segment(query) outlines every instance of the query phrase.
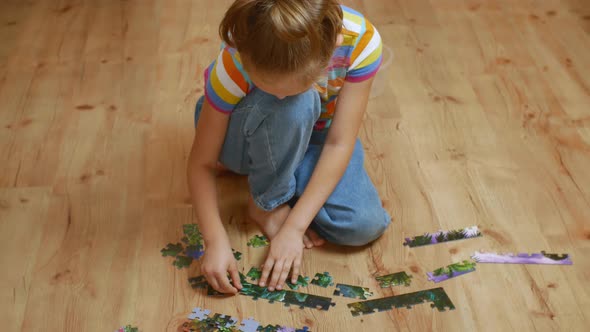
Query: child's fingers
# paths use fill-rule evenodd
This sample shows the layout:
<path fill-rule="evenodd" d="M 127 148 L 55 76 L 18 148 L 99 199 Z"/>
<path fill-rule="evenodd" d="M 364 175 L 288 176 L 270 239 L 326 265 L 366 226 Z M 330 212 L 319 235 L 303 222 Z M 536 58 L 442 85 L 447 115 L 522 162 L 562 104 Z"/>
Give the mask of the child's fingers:
<path fill-rule="evenodd" d="M 286 280 L 291 269 L 292 263 L 292 261 L 288 260 L 283 266 L 278 282 L 277 289 L 280 290 L 281 290 L 283 285 L 284 285 L 285 281 Z"/>
<path fill-rule="evenodd" d="M 294 284 L 297 283 L 298 276 L 300 275 L 300 271 L 301 263 L 302 260 L 300 255 L 297 256 L 299 257 L 296 257 L 293 263 L 292 276 L 291 284 L 292 283 Z"/>
<path fill-rule="evenodd" d="M 284 264 L 284 260 L 283 262 L 282 260 L 275 263 L 273 268 L 271 280 L 269 284 L 269 290 L 272 291 L 276 288 L 278 281 L 282 271 Z"/>
<path fill-rule="evenodd" d="M 270 257 L 268 257 L 263 266 L 262 274 L 260 279 L 259 286 L 264 287 L 274 264 L 274 260 Z"/>
<path fill-rule="evenodd" d="M 224 293 L 237 293 L 237 289 L 233 287 L 229 281 L 229 280 L 226 275 L 222 274 L 220 274 L 215 276 L 219 285 L 221 289 L 220 291 Z"/>
<path fill-rule="evenodd" d="M 208 278 L 207 277 L 209 285 L 214 289 L 219 292 L 221 292 L 221 289 L 218 282 L 217 281 L 215 277 L 212 276 Z"/>
<path fill-rule="evenodd" d="M 232 278 L 233 284 L 238 290 L 242 289 L 242 287 L 239 274 L 236 266 L 234 265 L 232 265 L 229 270 L 231 278 Z"/>

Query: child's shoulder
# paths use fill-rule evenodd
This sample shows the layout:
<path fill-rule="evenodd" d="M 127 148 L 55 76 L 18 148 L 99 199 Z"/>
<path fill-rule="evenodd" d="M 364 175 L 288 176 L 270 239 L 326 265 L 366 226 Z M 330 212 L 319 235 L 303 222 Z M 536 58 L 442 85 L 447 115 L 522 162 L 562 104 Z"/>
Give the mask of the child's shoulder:
<path fill-rule="evenodd" d="M 347 6 L 341 5 L 343 13 L 343 23 L 345 31 L 344 32 L 352 35 L 356 35 L 356 36 L 360 35 L 365 31 L 368 21 L 365 16 L 361 13 Z"/>

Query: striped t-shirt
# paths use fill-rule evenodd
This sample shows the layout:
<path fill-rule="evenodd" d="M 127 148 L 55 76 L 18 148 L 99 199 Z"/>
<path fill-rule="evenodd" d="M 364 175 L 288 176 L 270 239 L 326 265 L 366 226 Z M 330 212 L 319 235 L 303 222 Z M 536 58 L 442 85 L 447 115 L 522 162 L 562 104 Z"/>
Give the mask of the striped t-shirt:
<path fill-rule="evenodd" d="M 382 44 L 380 35 L 373 25 L 361 14 L 343 5 L 343 43 L 336 48 L 326 73 L 313 85 L 319 93 L 322 101 L 322 108 L 321 115 L 314 128 L 319 131 L 329 128 L 335 111 L 338 94 L 345 81 L 354 82 L 361 82 L 374 76 L 378 71 L 382 58 Z M 218 111 L 229 114 L 244 97 L 255 87 L 249 78 L 241 63 L 238 50 L 222 44 L 219 56 L 205 71 L 205 95 L 209 103 Z"/>

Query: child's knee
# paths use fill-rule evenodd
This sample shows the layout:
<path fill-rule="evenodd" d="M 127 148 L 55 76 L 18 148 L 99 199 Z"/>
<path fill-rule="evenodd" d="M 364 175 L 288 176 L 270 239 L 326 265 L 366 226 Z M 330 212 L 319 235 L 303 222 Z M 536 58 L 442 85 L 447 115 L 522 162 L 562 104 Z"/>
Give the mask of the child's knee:
<path fill-rule="evenodd" d="M 328 241 L 335 244 L 349 246 L 362 246 L 370 243 L 382 236 L 387 229 L 391 222 L 391 219 L 387 213 L 382 209 L 378 209 L 370 213 L 363 213 L 350 215 L 353 219 L 342 222 L 335 221 L 336 225 L 341 224 L 344 226 L 334 228 L 326 235 Z"/>
<path fill-rule="evenodd" d="M 315 90 L 311 89 L 307 91 L 295 96 L 288 97 L 280 101 L 281 105 L 281 111 L 274 113 L 281 117 L 281 121 L 286 124 L 291 128 L 302 128 L 311 129 L 319 117 L 321 112 L 321 106 L 318 93 Z"/>

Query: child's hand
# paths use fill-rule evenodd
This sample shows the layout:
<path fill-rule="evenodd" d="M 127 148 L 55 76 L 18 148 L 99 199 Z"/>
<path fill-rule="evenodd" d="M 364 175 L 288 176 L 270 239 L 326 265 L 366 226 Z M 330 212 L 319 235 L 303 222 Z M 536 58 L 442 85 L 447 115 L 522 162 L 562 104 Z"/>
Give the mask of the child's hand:
<path fill-rule="evenodd" d="M 295 230 L 289 228 L 283 227 L 275 237 L 271 241 L 270 251 L 264 264 L 262 273 L 259 285 L 264 287 L 272 270 L 272 275 L 268 284 L 268 288 L 271 292 L 275 289 L 281 290 L 288 275 L 292 267 L 293 270 L 291 275 L 292 283 L 296 283 L 299 275 L 302 258 L 303 246 L 303 234 Z"/>
<path fill-rule="evenodd" d="M 220 242 L 212 245 L 208 244 L 201 263 L 201 270 L 210 285 L 219 292 L 236 294 L 242 287 L 237 267 L 237 263 L 234 257 L 229 244 L 225 242 L 221 241 Z M 232 286 L 228 278 L 228 272 L 231 277 L 235 287 Z"/>

